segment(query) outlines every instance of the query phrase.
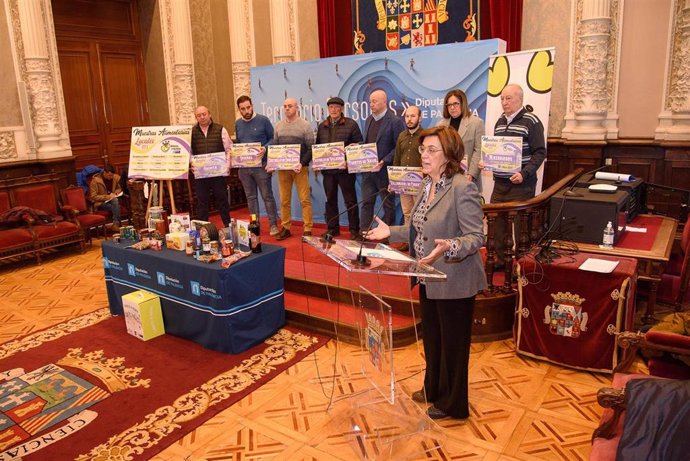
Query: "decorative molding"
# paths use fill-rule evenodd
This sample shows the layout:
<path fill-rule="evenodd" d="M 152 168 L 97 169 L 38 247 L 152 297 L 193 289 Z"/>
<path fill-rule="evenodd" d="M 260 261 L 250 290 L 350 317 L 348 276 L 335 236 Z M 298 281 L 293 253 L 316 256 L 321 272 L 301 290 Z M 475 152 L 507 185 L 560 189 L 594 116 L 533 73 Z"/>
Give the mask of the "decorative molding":
<path fill-rule="evenodd" d="M 271 0 L 271 29 L 273 49 L 273 60 L 274 64 L 280 64 L 295 61 L 296 56 L 295 52 L 296 48 L 295 25 L 294 27 L 295 15 L 295 3 L 291 0 Z"/>
<path fill-rule="evenodd" d="M 595 140 L 614 139 L 618 136 L 618 116 L 616 112 L 620 51 L 620 22 L 622 18 L 622 0 L 577 0 L 575 11 L 575 31 L 571 62 L 571 76 L 568 106 L 569 110 L 565 118 L 566 123 L 561 135 L 566 139 Z"/>
<path fill-rule="evenodd" d="M 194 124 L 193 112 L 196 105 L 196 91 L 192 58 L 191 39 L 191 26 L 188 1 L 160 0 L 159 4 L 162 30 L 162 36 L 167 90 L 170 119 L 172 124 Z"/>
<path fill-rule="evenodd" d="M 234 94 L 237 98 L 242 95 L 251 95 L 250 67 L 248 62 L 233 62 L 232 65 L 233 82 Z"/>
<path fill-rule="evenodd" d="M 0 160 L 2 161 L 15 160 L 19 158 L 18 154 L 14 135 L 14 131 L 0 131 Z"/>
<path fill-rule="evenodd" d="M 690 140 L 690 0 L 675 0 L 672 5 L 671 22 L 669 29 L 669 48 L 667 58 L 667 65 L 663 107 L 655 133 L 655 139 L 663 140 L 684 141 Z"/>

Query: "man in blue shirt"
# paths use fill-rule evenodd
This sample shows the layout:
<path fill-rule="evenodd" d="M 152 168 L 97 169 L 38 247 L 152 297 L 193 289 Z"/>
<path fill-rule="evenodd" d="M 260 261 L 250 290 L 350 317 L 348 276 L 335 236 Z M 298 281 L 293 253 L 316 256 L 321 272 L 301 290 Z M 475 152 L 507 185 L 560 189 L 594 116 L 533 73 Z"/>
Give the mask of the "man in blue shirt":
<path fill-rule="evenodd" d="M 242 95 L 237 100 L 237 106 L 242 117 L 235 122 L 236 143 L 261 143 L 262 167 L 238 168 L 238 175 L 244 190 L 250 213 L 259 216 L 258 189 L 265 204 L 270 226 L 270 235 L 275 236 L 280 232 L 277 225 L 277 208 L 271 185 L 271 174 L 265 170 L 267 161 L 266 152 L 266 147 L 274 136 L 274 130 L 269 119 L 265 115 L 256 114 L 253 110 L 253 106 L 250 96 Z"/>

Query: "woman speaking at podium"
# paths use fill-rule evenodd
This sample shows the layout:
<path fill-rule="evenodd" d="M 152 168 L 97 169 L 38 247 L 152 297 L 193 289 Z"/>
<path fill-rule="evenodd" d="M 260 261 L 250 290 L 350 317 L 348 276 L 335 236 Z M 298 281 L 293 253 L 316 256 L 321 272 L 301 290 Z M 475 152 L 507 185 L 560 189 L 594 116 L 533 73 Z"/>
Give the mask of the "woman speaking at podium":
<path fill-rule="evenodd" d="M 478 252 L 484 241 L 482 207 L 477 186 L 466 178 L 460 164 L 464 151 L 462 140 L 456 131 L 447 127 L 434 127 L 420 133 L 420 149 L 424 178 L 421 191 L 415 198 L 410 226 L 388 226 L 376 216 L 378 226 L 365 234 L 365 238 L 373 240 L 389 239 L 409 243 L 411 256 L 445 273 L 448 278 L 444 281 L 420 281 L 420 304 L 422 308 L 422 327 L 426 367 L 423 389 L 412 393 L 413 401 L 433 403 L 426 412 L 433 419 L 448 417 L 463 419 L 469 417 L 468 394 L 468 369 L 475 294 L 487 286 L 481 258 Z"/>

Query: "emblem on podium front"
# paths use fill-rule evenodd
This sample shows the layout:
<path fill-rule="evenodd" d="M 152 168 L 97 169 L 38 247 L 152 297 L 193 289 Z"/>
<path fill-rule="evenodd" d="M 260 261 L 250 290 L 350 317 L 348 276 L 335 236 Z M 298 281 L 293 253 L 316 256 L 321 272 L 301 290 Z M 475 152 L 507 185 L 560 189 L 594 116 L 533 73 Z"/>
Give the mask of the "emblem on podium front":
<path fill-rule="evenodd" d="M 366 345 L 368 352 L 370 361 L 374 367 L 380 371 L 382 370 L 382 356 L 384 352 L 383 337 L 382 335 L 383 331 L 383 327 L 378 319 L 374 315 L 368 314 L 365 314 L 367 323 L 366 334 Z"/>
<path fill-rule="evenodd" d="M 544 318 L 543 323 L 547 325 L 551 334 L 568 337 L 575 338 L 579 337 L 582 333 L 587 331 L 588 314 L 582 310 L 582 304 L 587 300 L 578 295 L 567 292 L 559 292 L 551 295 L 554 301 L 551 305 L 547 305 L 544 309 Z"/>

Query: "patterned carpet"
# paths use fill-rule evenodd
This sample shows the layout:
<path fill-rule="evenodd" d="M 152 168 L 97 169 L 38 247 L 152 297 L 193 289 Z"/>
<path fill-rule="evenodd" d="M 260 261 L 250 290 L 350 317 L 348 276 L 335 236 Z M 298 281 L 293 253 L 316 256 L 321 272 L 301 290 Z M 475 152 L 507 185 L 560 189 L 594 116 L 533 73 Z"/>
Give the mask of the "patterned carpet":
<path fill-rule="evenodd" d="M 440 420 L 438 431 L 441 447 L 425 455 L 422 459 L 513 460 L 584 460 L 589 458 L 591 432 L 596 427 L 601 410 L 596 402 L 596 391 L 610 383 L 610 376 L 576 371 L 517 356 L 511 340 L 473 344 L 470 365 L 470 395 L 472 416 L 466 421 Z M 155 457 L 154 460 L 304 460 L 356 459 L 360 456 L 350 434 L 331 423 L 345 415 L 351 407 L 343 397 L 355 395 L 367 387 L 367 382 L 357 365 L 360 351 L 352 346 L 339 346 L 332 340 L 314 355 L 293 366 L 272 381 L 207 422 Z M 40 267 L 29 261 L 0 266 L 0 342 L 5 342 L 98 309 L 107 305 L 99 242 L 95 241 L 84 255 L 68 249 L 55 255 L 49 255 Z M 422 376 L 416 372 L 420 359 L 417 344 L 395 351 L 395 363 L 410 364 L 398 375 L 407 378 L 399 383 L 406 393 L 419 388 Z"/>

